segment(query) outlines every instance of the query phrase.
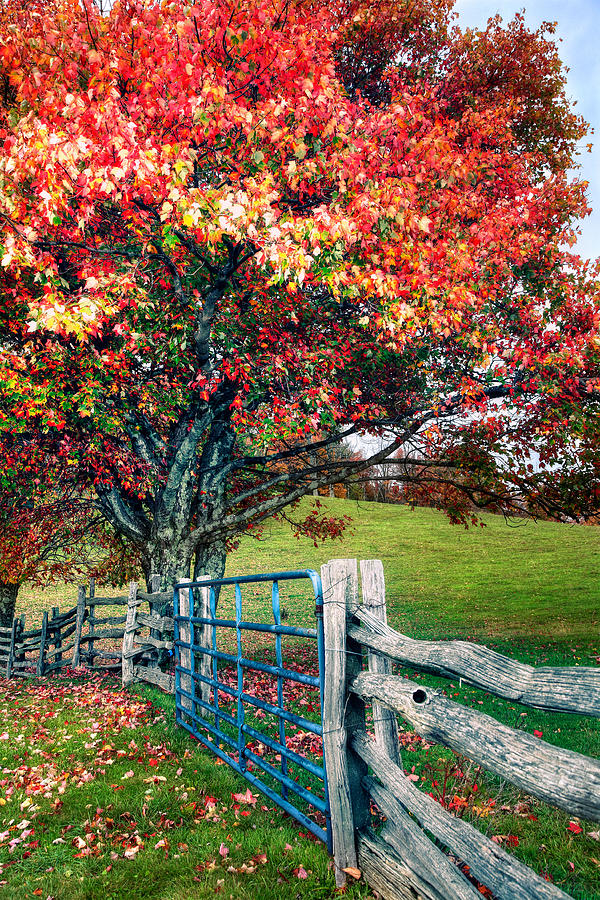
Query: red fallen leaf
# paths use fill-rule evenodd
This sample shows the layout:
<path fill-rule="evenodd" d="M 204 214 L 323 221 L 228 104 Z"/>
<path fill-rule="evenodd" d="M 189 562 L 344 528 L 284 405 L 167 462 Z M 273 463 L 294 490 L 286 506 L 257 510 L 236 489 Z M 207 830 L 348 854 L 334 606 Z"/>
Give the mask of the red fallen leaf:
<path fill-rule="evenodd" d="M 303 866 L 301 866 L 293 870 L 293 874 L 299 879 L 306 879 L 308 878 L 308 874 L 306 870 L 305 870 Z"/>
<path fill-rule="evenodd" d="M 259 853 L 252 857 L 252 859 L 255 863 L 259 864 L 266 865 L 267 861 L 267 855 L 263 853 Z"/>
<path fill-rule="evenodd" d="M 258 795 L 253 795 L 249 788 L 248 788 L 245 793 L 232 793 L 232 797 L 236 802 L 241 803 L 247 804 L 255 806 L 258 799 Z"/>
<path fill-rule="evenodd" d="M 519 840 L 517 836 L 513 835 L 508 835 L 506 839 L 507 844 L 511 846 L 515 847 L 519 845 Z"/>
<path fill-rule="evenodd" d="M 155 758 L 151 758 L 149 761 L 149 765 L 153 767 L 157 767 L 159 764 L 159 760 Z"/>
<path fill-rule="evenodd" d="M 543 732 L 539 730 L 534 730 L 533 732 L 534 736 L 539 737 L 537 738 L 542 738 L 543 734 Z"/>
<path fill-rule="evenodd" d="M 219 853 L 223 858 L 227 857 L 227 856 L 229 852 L 229 848 L 222 842 L 219 849 Z"/>
<path fill-rule="evenodd" d="M 575 868 L 574 864 L 570 861 L 568 861 L 569 868 L 570 868 L 572 872 L 573 870 L 574 872 Z"/>
<path fill-rule="evenodd" d="M 581 833 L 583 829 L 582 828 L 577 822 L 573 821 L 571 821 L 567 827 L 567 830 L 575 834 L 577 834 Z"/>
<path fill-rule="evenodd" d="M 217 804 L 217 799 L 213 797 L 206 797 L 204 801 L 205 808 L 206 807 L 211 806 L 216 806 Z"/>

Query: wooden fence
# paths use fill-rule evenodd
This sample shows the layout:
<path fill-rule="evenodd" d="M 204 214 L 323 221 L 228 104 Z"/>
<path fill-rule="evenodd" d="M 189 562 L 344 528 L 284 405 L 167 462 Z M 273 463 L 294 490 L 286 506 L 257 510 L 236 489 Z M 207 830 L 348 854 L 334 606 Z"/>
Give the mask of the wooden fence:
<path fill-rule="evenodd" d="M 124 687 L 136 681 L 144 681 L 158 686 L 168 693 L 175 693 L 175 676 L 168 671 L 163 671 L 160 665 L 165 653 L 172 655 L 174 646 L 172 638 L 174 629 L 174 618 L 163 614 L 165 607 L 169 608 L 172 602 L 173 592 L 156 592 L 149 594 L 139 590 L 136 583 L 131 583 L 129 592 L 127 614 L 122 647 L 122 678 Z M 150 607 L 148 612 L 142 612 L 140 608 L 147 601 Z"/>
<path fill-rule="evenodd" d="M 330 794 L 337 884 L 343 886 L 347 874 L 361 872 L 366 881 L 387 900 L 468 900 L 482 896 L 455 861 L 468 866 L 471 875 L 501 900 L 558 900 L 569 896 L 538 875 L 468 823 L 452 815 L 430 796 L 420 791 L 405 774 L 400 759 L 396 715 L 401 716 L 421 737 L 457 751 L 533 796 L 576 816 L 600 822 L 600 761 L 550 745 L 539 738 L 500 724 L 495 719 L 447 698 L 442 692 L 391 673 L 392 663 L 463 681 L 501 697 L 542 709 L 600 716 L 600 668 L 536 668 L 516 662 L 484 647 L 461 641 L 417 641 L 387 627 L 383 567 L 378 560 L 361 561 L 362 603 L 358 598 L 357 560 L 334 560 L 323 567 L 325 651 L 324 746 Z M 377 834 L 372 827 L 371 800 L 387 818 L 383 830 Z M 373 706 L 374 737 L 366 732 L 366 706 Z"/>
<path fill-rule="evenodd" d="M 96 596 L 94 580 L 90 581 L 89 588 L 79 586 L 76 605 L 63 612 L 57 607 L 43 612 L 40 627 L 27 630 L 25 615 L 15 618 L 11 628 L 0 628 L 0 673 L 9 678 L 17 676 L 44 676 L 66 667 L 86 666 L 104 671 L 122 670 L 124 665 L 123 649 L 132 636 L 127 634 L 127 623 L 133 596 L 139 626 L 147 617 L 137 608 L 144 603 L 148 604 L 150 616 L 160 622 L 156 610 L 172 599 L 172 592 L 160 592 L 160 576 L 154 574 L 151 585 L 152 593 L 139 592 L 135 583 L 130 584 L 128 596 Z M 148 667 L 156 671 L 150 681 L 157 684 L 157 677 L 160 672 L 157 652 L 146 653 L 145 660 Z M 153 629 L 147 640 L 146 644 L 156 643 L 156 636 Z M 128 658 L 125 665 L 127 671 L 130 663 Z M 114 610 L 122 607 L 122 613 Z"/>

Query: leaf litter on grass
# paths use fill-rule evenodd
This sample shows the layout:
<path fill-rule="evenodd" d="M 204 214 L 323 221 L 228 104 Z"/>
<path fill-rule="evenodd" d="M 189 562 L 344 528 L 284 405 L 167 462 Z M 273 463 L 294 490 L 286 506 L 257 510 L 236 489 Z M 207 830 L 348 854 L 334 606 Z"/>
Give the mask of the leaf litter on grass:
<path fill-rule="evenodd" d="M 83 678 L 75 671 L 70 677 L 25 681 L 0 681 L 0 893 L 15 899 L 43 896 L 55 900 L 99 900 L 208 897 L 216 893 L 255 900 L 279 896 L 283 883 L 302 883 L 302 898 L 331 896 L 336 888 L 324 848 L 298 831 L 296 825 L 224 766 L 215 770 L 214 759 L 200 751 L 190 737 L 172 721 L 172 700 L 143 689 L 140 693 L 122 690 L 114 678 L 97 674 Z M 365 884 L 353 887 L 351 897 L 368 896 Z"/>

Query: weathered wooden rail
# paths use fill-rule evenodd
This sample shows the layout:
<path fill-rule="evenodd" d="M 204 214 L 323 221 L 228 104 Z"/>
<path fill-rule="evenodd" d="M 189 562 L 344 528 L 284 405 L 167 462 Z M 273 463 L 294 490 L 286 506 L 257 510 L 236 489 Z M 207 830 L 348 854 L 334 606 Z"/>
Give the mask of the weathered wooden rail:
<path fill-rule="evenodd" d="M 329 784 L 337 884 L 343 886 L 348 872 L 359 870 L 370 885 L 388 900 L 464 900 L 482 895 L 455 861 L 465 865 L 475 880 L 490 889 L 498 900 L 557 900 L 569 897 L 469 824 L 451 814 L 439 803 L 419 790 L 404 773 L 398 750 L 397 715 L 401 716 L 422 737 L 455 750 L 540 800 L 582 818 L 600 821 L 600 760 L 553 746 L 535 736 L 507 727 L 490 717 L 447 698 L 442 691 L 391 673 L 392 662 L 440 676 L 460 679 L 496 695 L 537 708 L 600 717 L 600 668 L 526 666 L 479 645 L 456 641 L 417 641 L 396 632 L 386 624 L 384 576 L 380 561 L 361 561 L 362 603 L 358 598 L 358 568 L 355 560 L 334 560 L 323 567 L 325 650 L 324 747 Z M 387 819 L 380 834 L 371 829 L 371 800 Z M 375 736 L 367 734 L 365 707 L 373 706 Z"/>

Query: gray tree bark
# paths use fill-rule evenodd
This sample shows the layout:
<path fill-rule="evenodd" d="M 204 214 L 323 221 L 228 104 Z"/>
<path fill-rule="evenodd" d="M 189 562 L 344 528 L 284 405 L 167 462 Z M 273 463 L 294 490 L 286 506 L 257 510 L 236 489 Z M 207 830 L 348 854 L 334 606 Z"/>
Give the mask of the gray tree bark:
<path fill-rule="evenodd" d="M 0 627 L 8 628 L 12 626 L 14 615 L 17 597 L 20 585 L 18 584 L 12 584 L 0 581 Z"/>

